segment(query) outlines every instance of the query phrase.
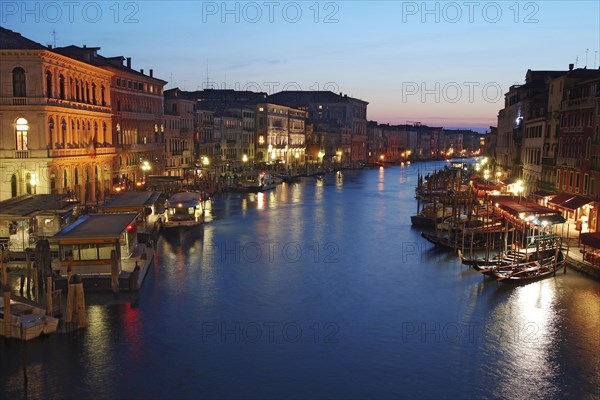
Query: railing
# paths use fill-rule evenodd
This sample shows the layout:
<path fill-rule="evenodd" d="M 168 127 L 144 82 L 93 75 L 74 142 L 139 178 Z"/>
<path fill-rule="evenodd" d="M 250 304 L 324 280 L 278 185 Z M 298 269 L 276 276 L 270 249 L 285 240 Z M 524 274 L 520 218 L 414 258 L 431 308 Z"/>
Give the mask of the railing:
<path fill-rule="evenodd" d="M 15 150 L 15 154 L 14 158 L 19 159 L 24 159 L 29 158 L 30 155 L 28 150 L 17 150 L 16 152 Z"/>
<path fill-rule="evenodd" d="M 25 97 L 17 97 L 12 99 L 12 105 L 27 105 L 27 98 Z"/>
<path fill-rule="evenodd" d="M 575 158 L 559 157 L 557 164 L 560 165 L 570 167 L 579 167 L 581 164 L 581 159 L 577 158 Z"/>
<path fill-rule="evenodd" d="M 555 166 L 556 164 L 556 159 L 551 157 L 542 157 L 541 164 L 547 166 Z"/>

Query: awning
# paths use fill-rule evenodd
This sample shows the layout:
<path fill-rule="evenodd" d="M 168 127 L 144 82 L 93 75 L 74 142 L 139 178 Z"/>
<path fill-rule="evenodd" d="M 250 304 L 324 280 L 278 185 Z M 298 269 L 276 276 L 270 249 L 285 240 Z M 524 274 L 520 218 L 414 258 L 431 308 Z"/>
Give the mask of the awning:
<path fill-rule="evenodd" d="M 549 214 L 551 215 L 538 216 L 534 218 L 532 222 L 537 225 L 547 225 L 560 224 L 566 222 L 565 218 L 562 215 L 558 214 Z"/>
<path fill-rule="evenodd" d="M 516 200 L 513 198 L 509 198 L 505 196 L 497 196 L 499 197 L 494 197 L 492 201 L 500 208 L 514 216 L 519 217 L 523 214 L 527 216 L 533 215 L 536 216 L 546 216 L 555 214 L 556 210 L 545 207 L 533 202 L 523 200 L 523 201 Z"/>
<path fill-rule="evenodd" d="M 553 196 L 557 195 L 548 191 L 543 190 L 539 190 L 534 192 L 530 195 L 534 196 L 539 197 L 546 197 Z"/>
<path fill-rule="evenodd" d="M 580 234 L 580 240 L 582 244 L 599 249 L 600 249 L 600 232 L 594 232 L 590 233 L 584 233 Z"/>
<path fill-rule="evenodd" d="M 548 201 L 548 205 L 562 206 L 562 204 L 574 197 L 576 197 L 574 195 L 566 193 L 562 193 L 555 196 Z"/>
<path fill-rule="evenodd" d="M 575 210 L 591 202 L 591 200 L 587 199 L 586 198 L 581 196 L 575 195 L 575 196 L 562 204 L 560 206 L 570 210 Z"/>

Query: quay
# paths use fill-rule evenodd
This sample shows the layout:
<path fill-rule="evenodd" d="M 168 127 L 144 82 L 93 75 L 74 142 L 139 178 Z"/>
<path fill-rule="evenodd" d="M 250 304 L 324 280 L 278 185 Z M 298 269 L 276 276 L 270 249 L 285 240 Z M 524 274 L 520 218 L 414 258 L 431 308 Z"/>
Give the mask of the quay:
<path fill-rule="evenodd" d="M 482 160 L 482 164 L 467 166 L 457 163 L 424 177 L 419 176 L 416 189 L 417 213 L 411 217 L 412 224 L 424 227 L 423 237 L 435 245 L 459 252 L 461 260 L 468 265 L 475 260 L 473 250 L 485 250 L 484 260 L 488 260 L 492 253 L 501 254 L 508 251 L 525 249 L 541 237 L 557 237 L 554 245 L 564 256 L 565 266 L 600 280 L 600 232 L 584 232 L 584 225 L 580 221 L 587 221 L 586 208 L 591 201 L 579 195 L 542 193 L 536 192 L 529 196 L 520 196 L 524 189 L 521 182 L 506 179 L 504 183 L 499 179 L 489 182 L 490 172 L 485 170 L 483 179 L 475 173 L 486 163 Z M 471 259 L 463 257 L 469 252 Z M 434 233 L 426 232 L 433 227 Z M 492 174 L 499 178 L 500 174 Z"/>

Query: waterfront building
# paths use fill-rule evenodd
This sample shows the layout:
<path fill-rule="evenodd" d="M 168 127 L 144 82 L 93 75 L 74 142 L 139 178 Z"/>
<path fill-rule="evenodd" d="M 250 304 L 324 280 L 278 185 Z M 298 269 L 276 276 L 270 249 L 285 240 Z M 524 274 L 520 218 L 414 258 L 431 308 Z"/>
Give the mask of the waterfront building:
<path fill-rule="evenodd" d="M 344 162 L 367 160 L 367 108 L 368 102 L 341 94 L 336 94 L 330 91 L 283 91 L 269 95 L 269 101 L 276 104 L 280 104 L 307 111 L 309 120 L 314 126 L 314 132 L 322 132 L 325 137 L 322 141 L 323 149 L 323 158 L 331 160 L 341 153 Z"/>
<path fill-rule="evenodd" d="M 164 91 L 165 138 L 165 155 L 166 161 L 165 170 L 165 174 L 169 176 L 176 176 L 187 177 L 188 173 L 195 168 L 195 164 L 196 158 L 194 154 L 195 120 L 194 101 L 185 97 L 178 88 Z"/>
<path fill-rule="evenodd" d="M 255 119 L 256 117 L 256 145 L 255 161 L 262 162 L 282 163 L 288 165 L 292 165 L 295 163 L 303 164 L 305 162 L 306 136 L 306 122 L 308 115 L 306 111 L 276 104 L 270 103 L 260 103 L 256 105 Z M 322 163 L 323 153 L 320 153 L 321 157 L 317 162 Z"/>
<path fill-rule="evenodd" d="M 0 114 L 0 171 L 2 178 L 0 189 L 0 200 L 25 194 L 60 193 L 72 195 L 84 203 L 95 203 L 111 185 L 111 180 L 114 170 L 113 162 L 115 151 L 112 122 L 111 72 L 88 63 L 76 60 L 49 47 L 43 46 L 7 29 L 0 28 Z"/>
<path fill-rule="evenodd" d="M 594 79 L 580 80 L 565 90 L 558 118 L 560 122 L 560 132 L 558 140 L 558 153 L 556 171 L 556 181 L 557 189 L 564 193 L 574 195 L 569 202 L 555 204 L 564 210 L 567 216 L 573 219 L 580 231 L 597 231 L 599 226 L 598 217 L 599 196 L 597 186 L 599 153 L 592 153 L 593 146 L 598 144 L 600 138 L 598 121 L 600 92 L 600 69 Z"/>
<path fill-rule="evenodd" d="M 98 67 L 110 74 L 110 96 L 112 100 L 110 109 L 112 113 L 112 142 L 116 147 L 112 178 L 114 184 L 125 181 L 130 184 L 143 180 L 143 176 L 148 173 L 163 174 L 165 169 L 165 159 L 164 105 L 163 88 L 167 82 L 154 77 L 152 68 L 147 76 L 143 70 L 137 71 L 132 68 L 131 58 L 119 57 L 104 57 L 98 54 L 99 47 L 84 47 L 70 46 L 55 49 L 56 52 L 80 61 L 88 65 Z"/>
<path fill-rule="evenodd" d="M 375 121 L 369 121 L 367 125 L 367 160 L 370 162 L 377 162 L 382 155 L 385 158 L 386 141 L 383 135 L 383 127 Z"/>
<path fill-rule="evenodd" d="M 215 163 L 219 163 L 222 167 L 222 173 L 237 167 L 238 161 L 241 165 L 242 158 L 241 149 L 242 122 L 240 118 L 228 111 L 216 111 L 214 118 L 215 137 L 221 138 L 219 146 L 221 153 L 218 159 L 215 159 Z"/>
<path fill-rule="evenodd" d="M 238 147 L 237 152 L 239 156 L 239 160 L 244 164 L 252 164 L 255 159 L 255 132 L 256 126 L 255 107 L 251 106 L 240 106 L 231 108 L 230 109 L 231 114 L 239 118 L 241 131 L 237 141 Z"/>
<path fill-rule="evenodd" d="M 194 142 L 196 158 L 198 165 L 209 165 L 212 160 L 216 160 L 220 155 L 220 143 L 215 140 L 214 125 L 214 111 L 199 109 L 200 103 L 196 101 L 195 112 L 195 138 Z"/>

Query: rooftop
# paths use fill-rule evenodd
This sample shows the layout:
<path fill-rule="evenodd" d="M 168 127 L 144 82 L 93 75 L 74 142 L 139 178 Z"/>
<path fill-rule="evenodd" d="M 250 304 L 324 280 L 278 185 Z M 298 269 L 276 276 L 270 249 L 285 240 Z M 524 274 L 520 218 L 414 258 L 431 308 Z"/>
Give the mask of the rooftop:
<path fill-rule="evenodd" d="M 109 199 L 101 206 L 101 209 L 107 209 L 107 210 L 119 208 L 139 208 L 151 206 L 156 203 L 161 195 L 161 192 L 155 191 L 140 191 L 138 192 L 126 192 L 115 195 Z"/>
<path fill-rule="evenodd" d="M 91 214 L 85 215 L 70 225 L 64 228 L 54 236 L 59 240 L 70 239 L 118 239 L 120 235 L 128 226 L 134 222 L 138 214 L 136 213 L 125 213 L 121 214 Z"/>
<path fill-rule="evenodd" d="M 78 205 L 78 203 L 68 201 L 69 196 L 61 194 L 35 194 L 31 195 L 23 195 L 11 198 L 0 202 L 0 216 L 31 217 L 46 211 L 66 212 L 70 211 Z"/>

